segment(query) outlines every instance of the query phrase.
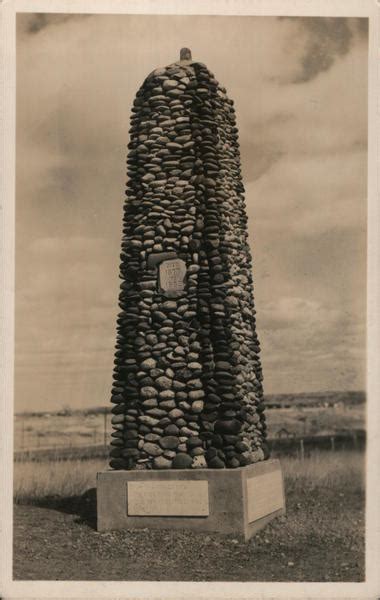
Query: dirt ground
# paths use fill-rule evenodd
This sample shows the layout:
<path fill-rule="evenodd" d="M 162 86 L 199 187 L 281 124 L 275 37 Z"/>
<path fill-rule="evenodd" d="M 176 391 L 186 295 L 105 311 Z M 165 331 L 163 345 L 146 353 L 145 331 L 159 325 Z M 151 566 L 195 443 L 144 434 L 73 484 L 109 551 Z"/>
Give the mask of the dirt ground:
<path fill-rule="evenodd" d="M 362 581 L 364 577 L 364 493 L 354 488 L 339 493 L 332 487 L 322 487 L 314 492 L 287 489 L 287 515 L 278 518 L 246 543 L 234 537 L 186 532 L 137 530 L 103 533 L 96 532 L 96 509 L 95 490 L 89 490 L 82 496 L 63 499 L 48 498 L 36 505 L 14 505 L 14 580 L 80 580 L 213 581 Z"/>

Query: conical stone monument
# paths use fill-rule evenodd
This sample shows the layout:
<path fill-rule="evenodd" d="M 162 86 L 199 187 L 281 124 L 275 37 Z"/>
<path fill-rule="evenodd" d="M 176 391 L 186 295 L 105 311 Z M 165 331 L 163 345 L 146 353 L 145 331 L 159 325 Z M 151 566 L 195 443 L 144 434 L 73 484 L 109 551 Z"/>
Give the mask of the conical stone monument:
<path fill-rule="evenodd" d="M 259 342 L 256 334 L 251 262 L 234 103 L 204 64 L 192 60 L 189 49 L 182 49 L 179 62 L 152 71 L 137 93 L 132 110 L 127 170 L 128 178 L 125 207 L 120 270 L 121 284 L 114 372 L 110 471 L 98 475 L 98 520 L 101 528 L 150 526 L 174 526 L 240 532 L 247 538 L 260 526 L 284 510 L 282 478 L 278 460 L 268 460 Z M 223 489 L 227 495 L 224 499 L 227 507 L 229 488 L 231 493 L 231 510 L 242 513 L 238 525 L 220 524 L 221 514 L 228 518 L 229 509 L 215 499 Z M 107 506 L 108 498 L 117 487 L 118 509 Z M 237 495 L 233 488 L 238 481 L 243 490 Z M 153 498 L 161 498 L 159 507 Z M 123 518 L 119 515 L 123 503 Z"/>

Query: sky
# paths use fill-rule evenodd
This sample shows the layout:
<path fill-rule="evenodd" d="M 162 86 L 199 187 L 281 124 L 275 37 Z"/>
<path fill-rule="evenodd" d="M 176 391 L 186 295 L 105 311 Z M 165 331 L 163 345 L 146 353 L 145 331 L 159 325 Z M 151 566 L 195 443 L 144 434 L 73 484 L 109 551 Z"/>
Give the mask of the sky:
<path fill-rule="evenodd" d="M 108 405 L 111 390 L 119 283 L 119 263 L 130 109 L 137 90 L 151 70 L 177 61 L 181 47 L 191 47 L 193 58 L 207 65 L 235 102 L 252 253 L 258 337 L 261 343 L 265 390 L 266 394 L 365 389 L 367 130 L 367 19 L 347 18 L 17 14 L 16 189 L 16 314 L 15 409 L 36 411 Z"/>

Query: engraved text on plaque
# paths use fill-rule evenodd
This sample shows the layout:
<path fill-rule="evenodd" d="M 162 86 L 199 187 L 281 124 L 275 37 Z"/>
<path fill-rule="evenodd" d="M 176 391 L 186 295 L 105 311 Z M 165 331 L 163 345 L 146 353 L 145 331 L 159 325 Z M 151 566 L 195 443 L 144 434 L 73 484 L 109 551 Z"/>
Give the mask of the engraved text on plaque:
<path fill-rule="evenodd" d="M 159 282 L 161 289 L 169 295 L 184 291 L 186 270 L 186 263 L 181 259 L 176 259 L 166 260 L 160 263 L 159 268 Z"/>

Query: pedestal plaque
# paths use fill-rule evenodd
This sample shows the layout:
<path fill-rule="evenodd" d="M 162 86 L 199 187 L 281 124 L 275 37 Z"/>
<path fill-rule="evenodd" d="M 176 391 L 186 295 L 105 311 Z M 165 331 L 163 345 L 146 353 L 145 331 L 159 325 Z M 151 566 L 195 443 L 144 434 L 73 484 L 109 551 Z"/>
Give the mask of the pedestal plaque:
<path fill-rule="evenodd" d="M 197 516 L 206 517 L 209 515 L 209 504 L 208 485 L 207 481 L 130 481 L 127 485 L 127 510 L 128 516 L 179 516 L 184 517 L 188 516 L 193 517 Z"/>
<path fill-rule="evenodd" d="M 248 522 L 251 523 L 263 517 L 284 507 L 283 487 L 282 474 L 280 470 L 276 470 L 247 478 L 247 496 Z"/>

